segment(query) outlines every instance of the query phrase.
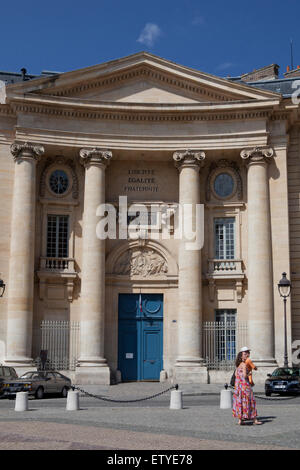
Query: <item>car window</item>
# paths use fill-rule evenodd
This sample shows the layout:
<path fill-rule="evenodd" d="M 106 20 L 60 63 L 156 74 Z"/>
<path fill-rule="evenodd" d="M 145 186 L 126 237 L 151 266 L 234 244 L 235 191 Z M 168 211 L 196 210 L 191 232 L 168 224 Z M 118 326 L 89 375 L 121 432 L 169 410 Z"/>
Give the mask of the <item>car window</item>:
<path fill-rule="evenodd" d="M 15 369 L 11 368 L 10 369 L 10 373 L 13 378 L 18 378 L 17 373 L 16 373 Z"/>
<path fill-rule="evenodd" d="M 278 376 L 283 375 L 283 369 L 275 369 L 277 370 L 273 371 L 272 376 Z"/>
<path fill-rule="evenodd" d="M 32 372 L 29 372 L 24 374 L 20 377 L 23 378 L 31 378 L 32 376 Z"/>
<path fill-rule="evenodd" d="M 272 374 L 272 376 L 291 376 L 297 374 L 298 376 L 299 372 L 295 372 L 295 370 L 291 368 L 277 368 Z"/>
<path fill-rule="evenodd" d="M 10 369 L 8 367 L 4 367 L 4 376 L 6 377 L 10 377 Z"/>
<path fill-rule="evenodd" d="M 47 379 L 53 379 L 53 376 L 51 372 L 45 372 L 40 374 L 41 376 L 44 380 Z"/>

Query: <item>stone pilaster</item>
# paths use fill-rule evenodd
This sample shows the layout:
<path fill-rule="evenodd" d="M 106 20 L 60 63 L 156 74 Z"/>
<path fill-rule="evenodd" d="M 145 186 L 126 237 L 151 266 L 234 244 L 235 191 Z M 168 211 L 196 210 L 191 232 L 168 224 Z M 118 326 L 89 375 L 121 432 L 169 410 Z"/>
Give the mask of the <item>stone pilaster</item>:
<path fill-rule="evenodd" d="M 241 156 L 248 164 L 247 184 L 248 188 L 248 266 L 247 270 L 248 280 L 248 305 L 249 311 L 248 320 L 249 346 L 251 350 L 251 357 L 256 364 L 264 366 L 275 365 L 274 352 L 274 323 L 273 300 L 273 279 L 271 233 L 270 207 L 268 173 L 268 163 L 274 158 L 274 152 L 272 148 L 254 148 L 242 150 Z"/>
<path fill-rule="evenodd" d="M 111 151 L 96 148 L 92 149 L 80 149 L 80 159 L 85 168 L 84 210 L 83 221 L 82 262 L 81 291 L 81 348 L 79 362 L 79 366 L 76 370 L 76 382 L 84 384 L 110 384 L 110 371 L 104 356 L 104 334 L 105 312 L 105 241 L 97 237 L 96 229 L 100 219 L 96 214 L 98 206 L 105 203 L 105 170 L 112 157 Z"/>
<path fill-rule="evenodd" d="M 181 383 L 207 383 L 207 372 L 205 367 L 203 367 L 202 350 L 202 289 L 201 266 L 201 249 L 189 249 L 191 240 L 188 239 L 186 231 L 187 225 L 196 229 L 196 205 L 200 204 L 200 180 L 199 171 L 205 157 L 204 151 L 197 151 L 188 150 L 180 152 L 175 152 L 173 156 L 175 164 L 179 171 L 179 205 L 183 215 L 182 220 L 183 223 L 179 249 L 178 322 L 178 354 L 175 371 L 177 381 Z"/>
<path fill-rule="evenodd" d="M 15 164 L 14 187 L 12 211 L 10 257 L 8 292 L 7 334 L 6 357 L 5 362 L 16 367 L 28 367 L 32 362 L 31 354 L 34 280 L 35 209 L 36 203 L 36 163 L 44 152 L 44 146 L 27 143 L 14 143 L 11 147 L 11 152 L 14 158 Z"/>

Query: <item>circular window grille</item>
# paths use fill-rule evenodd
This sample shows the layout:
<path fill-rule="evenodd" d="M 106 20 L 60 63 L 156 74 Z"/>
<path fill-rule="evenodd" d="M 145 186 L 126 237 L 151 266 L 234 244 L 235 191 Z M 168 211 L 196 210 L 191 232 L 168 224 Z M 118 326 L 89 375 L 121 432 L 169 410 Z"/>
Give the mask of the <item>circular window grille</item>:
<path fill-rule="evenodd" d="M 69 180 L 67 175 L 65 171 L 61 170 L 56 170 L 51 173 L 49 180 L 49 185 L 51 189 L 55 194 L 59 195 L 64 194 L 67 190 L 69 186 Z"/>
<path fill-rule="evenodd" d="M 221 173 L 216 176 L 216 177 L 214 181 L 214 190 L 217 195 L 221 198 L 226 198 L 232 195 L 235 185 L 233 177 L 230 174 L 226 173 Z"/>

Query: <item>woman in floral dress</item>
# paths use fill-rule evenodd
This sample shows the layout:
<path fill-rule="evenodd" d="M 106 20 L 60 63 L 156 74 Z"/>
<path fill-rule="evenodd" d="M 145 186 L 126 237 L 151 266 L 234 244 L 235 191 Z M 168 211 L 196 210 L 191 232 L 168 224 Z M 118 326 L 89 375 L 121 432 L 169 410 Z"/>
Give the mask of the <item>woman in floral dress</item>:
<path fill-rule="evenodd" d="M 257 418 L 256 402 L 254 398 L 253 391 L 248 379 L 248 373 L 251 371 L 248 371 L 245 362 L 247 358 L 247 352 L 239 352 L 236 361 L 235 383 L 235 387 L 233 397 L 233 416 L 239 419 L 238 423 L 239 425 L 243 424 L 243 420 L 253 420 L 253 424 L 263 424 Z"/>

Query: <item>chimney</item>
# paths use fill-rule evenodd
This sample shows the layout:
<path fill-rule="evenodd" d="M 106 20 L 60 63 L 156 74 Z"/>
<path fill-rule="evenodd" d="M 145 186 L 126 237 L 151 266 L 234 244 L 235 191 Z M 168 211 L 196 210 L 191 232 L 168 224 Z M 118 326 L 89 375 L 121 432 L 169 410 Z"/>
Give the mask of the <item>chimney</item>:
<path fill-rule="evenodd" d="M 21 70 L 22 76 L 22 80 L 24 81 L 27 79 L 25 77 L 27 72 L 26 68 L 22 68 Z"/>
<path fill-rule="evenodd" d="M 287 66 L 287 70 L 284 74 L 285 79 L 286 78 L 289 78 L 300 77 L 300 66 L 298 65 L 296 69 L 290 70 L 290 68 L 291 67 Z"/>
<path fill-rule="evenodd" d="M 245 82 L 250 82 L 268 80 L 274 80 L 278 78 L 279 72 L 279 65 L 275 64 L 270 64 L 272 65 L 266 66 L 248 73 L 241 76 L 241 80 Z"/>

